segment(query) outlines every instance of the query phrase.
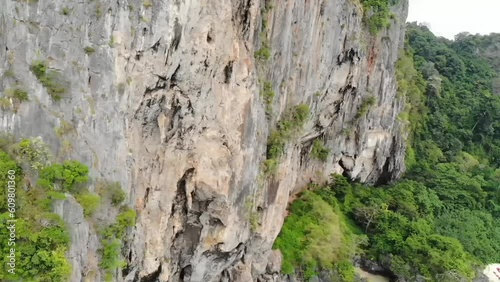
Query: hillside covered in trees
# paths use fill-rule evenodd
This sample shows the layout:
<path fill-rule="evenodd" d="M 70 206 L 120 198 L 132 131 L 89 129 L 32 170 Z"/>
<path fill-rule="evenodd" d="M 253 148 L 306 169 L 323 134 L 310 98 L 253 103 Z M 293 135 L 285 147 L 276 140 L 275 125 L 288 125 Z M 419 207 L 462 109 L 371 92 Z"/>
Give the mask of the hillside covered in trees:
<path fill-rule="evenodd" d="M 412 23 L 407 26 L 406 43 L 397 66 L 399 98 L 407 100 L 405 111 L 399 118 L 405 121 L 409 133 L 407 159 L 407 174 L 400 181 L 384 187 L 368 187 L 340 176 L 333 176 L 330 184 L 323 186 L 312 185 L 290 208 L 290 214 L 275 245 L 284 255 L 283 272 L 309 278 L 324 270 L 329 270 L 335 281 L 356 281 L 352 261 L 359 257 L 376 261 L 401 281 L 471 281 L 476 278 L 486 264 L 500 262 L 500 149 L 500 34 L 485 36 L 460 34 L 452 41 L 434 36 L 426 27 Z"/>

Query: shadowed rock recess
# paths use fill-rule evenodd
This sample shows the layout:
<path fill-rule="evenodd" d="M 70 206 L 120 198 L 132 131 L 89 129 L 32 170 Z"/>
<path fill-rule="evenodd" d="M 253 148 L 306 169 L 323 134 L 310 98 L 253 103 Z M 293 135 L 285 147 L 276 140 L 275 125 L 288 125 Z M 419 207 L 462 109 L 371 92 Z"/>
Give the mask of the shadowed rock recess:
<path fill-rule="evenodd" d="M 268 3 L 251 0 L 80 1 L 60 0 L 17 1 L 5 0 L 0 2 L 0 74 L 12 69 L 18 81 L 30 94 L 30 101 L 22 103 L 14 110 L 0 110 L 0 131 L 13 133 L 17 137 L 40 136 L 56 152 L 89 165 L 92 176 L 120 182 L 127 194 L 128 205 L 137 211 L 136 225 L 128 230 L 121 254 L 129 267 L 116 275 L 117 281 L 284 281 L 279 272 L 279 257 L 271 248 L 285 219 L 287 203 L 308 183 L 326 181 L 331 173 L 340 173 L 363 182 L 383 184 L 400 177 L 404 169 L 405 129 L 397 120 L 405 102 L 397 97 L 394 65 L 403 42 L 408 1 L 402 0 L 393 6 L 390 26 L 373 35 L 364 23 L 362 6 L 357 0 L 274 0 Z M 98 263 L 92 258 L 100 247 L 94 229 L 88 226 L 77 203 L 71 199 L 54 207 L 70 225 L 72 241 L 69 255 L 73 268 L 71 281 L 99 281 L 95 276 Z M 263 175 L 268 135 L 293 107 L 302 104 L 309 105 L 309 116 L 303 126 L 287 141 L 275 174 Z M 47 69 L 66 90 L 59 100 L 49 86 L 43 85 L 30 68 L 34 61 L 45 61 Z M 310 155 L 315 140 L 321 140 L 330 151 L 326 161 L 317 160 Z M 53 130 L 69 123 L 73 129 L 61 136 Z M 261 93 L 265 82 L 275 94 L 266 100 Z M 269 59 L 254 54 L 260 49 L 270 51 Z M 10 82 L 2 74 L 0 88 L 7 89 Z M 69 142 L 73 150 L 63 150 Z"/>

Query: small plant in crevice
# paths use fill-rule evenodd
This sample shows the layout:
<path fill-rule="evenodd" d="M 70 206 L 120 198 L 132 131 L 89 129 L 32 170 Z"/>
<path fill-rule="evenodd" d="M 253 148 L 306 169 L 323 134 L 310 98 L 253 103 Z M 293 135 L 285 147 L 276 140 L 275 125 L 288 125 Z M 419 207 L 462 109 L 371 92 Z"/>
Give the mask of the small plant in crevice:
<path fill-rule="evenodd" d="M 326 148 L 324 142 L 320 141 L 321 140 L 315 139 L 313 143 L 311 154 L 315 159 L 325 162 L 327 160 L 330 153 L 330 149 Z"/>
<path fill-rule="evenodd" d="M 265 106 L 266 115 L 270 116 L 272 113 L 272 107 L 274 100 L 275 96 L 275 92 L 273 91 L 272 84 L 270 81 L 265 81 L 263 84 L 263 89 L 261 93 L 261 97 L 262 96 L 264 100 Z"/>
<path fill-rule="evenodd" d="M 0 109 L 4 110 L 5 111 L 9 110 L 11 108 L 12 104 L 9 98 L 4 97 L 0 97 Z"/>
<path fill-rule="evenodd" d="M 277 173 L 279 165 L 279 160 L 277 159 L 265 159 L 263 163 L 263 171 L 264 175 L 273 175 Z"/>
<path fill-rule="evenodd" d="M 255 52 L 255 57 L 262 60 L 267 61 L 270 59 L 271 55 L 271 50 L 269 46 L 269 43 L 263 41 L 262 46 L 259 50 Z"/>
<path fill-rule="evenodd" d="M 60 138 L 75 131 L 75 129 L 73 125 L 71 123 L 64 120 L 61 120 L 60 124 L 59 126 L 55 128 L 56 135 Z"/>
<path fill-rule="evenodd" d="M 24 102 L 29 101 L 29 96 L 27 92 L 27 91 L 24 90 L 19 88 L 17 88 L 13 90 L 12 94 L 13 98 L 17 99 L 20 102 Z"/>
<path fill-rule="evenodd" d="M 14 78 L 15 76 L 15 71 L 14 73 L 13 69 L 9 69 L 5 71 L 4 76 L 10 78 Z"/>
<path fill-rule="evenodd" d="M 86 46 L 84 49 L 84 52 L 88 55 L 94 54 L 96 50 L 94 50 L 96 49 L 90 46 Z"/>
<path fill-rule="evenodd" d="M 70 14 L 71 12 L 71 11 L 68 7 L 64 7 L 61 12 L 62 14 L 66 16 Z"/>
<path fill-rule="evenodd" d="M 84 211 L 84 215 L 87 217 L 91 217 L 99 207 L 100 205 L 101 199 L 98 195 L 91 193 L 89 191 L 76 195 L 76 199 L 82 207 Z"/>
<path fill-rule="evenodd" d="M 24 102 L 29 101 L 29 97 L 28 92 L 21 88 L 17 87 L 13 89 L 7 89 L 5 92 L 7 96 L 12 98 L 20 102 Z"/>
<path fill-rule="evenodd" d="M 144 8 L 145 8 L 147 9 L 152 7 L 153 5 L 152 1 L 148 0 L 144 0 L 143 3 Z"/>
<path fill-rule="evenodd" d="M 341 134 L 346 137 L 348 137 L 353 133 L 353 129 L 350 125 L 349 127 L 346 127 L 341 130 L 340 133 Z"/>
<path fill-rule="evenodd" d="M 149 19 L 151 18 L 146 17 L 141 15 L 140 17 L 140 21 L 145 22 L 143 23 L 149 24 L 151 20 Z"/>
<path fill-rule="evenodd" d="M 97 103 L 93 96 L 87 96 L 86 98 L 90 111 L 91 114 L 94 115 L 96 114 L 96 111 Z"/>
<path fill-rule="evenodd" d="M 126 198 L 126 194 L 123 190 L 119 182 L 114 182 L 103 180 L 99 180 L 96 184 L 96 191 L 105 198 L 105 199 L 110 201 L 113 206 L 118 207 L 124 202 Z"/>
<path fill-rule="evenodd" d="M 254 55 L 255 57 L 256 58 L 264 61 L 268 61 L 271 57 L 272 53 L 270 45 L 271 45 L 267 37 L 267 29 L 268 25 L 267 18 L 269 13 L 273 6 L 270 1 L 265 1 L 265 5 L 261 10 L 262 23 L 261 28 L 260 36 L 261 44 L 262 44 L 259 50 L 256 51 Z"/>
<path fill-rule="evenodd" d="M 58 101 L 62 99 L 67 91 L 66 82 L 64 82 L 60 73 L 54 70 L 48 70 L 47 62 L 43 61 L 35 61 L 31 64 L 30 69 L 40 82 L 46 89 L 48 93 L 54 101 Z"/>
<path fill-rule="evenodd" d="M 66 156 L 70 154 L 73 150 L 74 149 L 72 143 L 68 140 L 63 140 L 61 144 L 61 148 L 59 153 L 60 153 L 61 156 Z"/>
<path fill-rule="evenodd" d="M 256 58 L 264 61 L 268 61 L 271 57 L 272 53 L 269 40 L 268 40 L 266 31 L 264 30 L 266 29 L 265 25 L 267 21 L 266 22 L 264 17 L 263 19 L 263 30 L 260 34 L 261 45 L 260 49 L 256 51 L 254 55 L 255 57 Z"/>
<path fill-rule="evenodd" d="M 272 2 L 272 0 L 265 0 L 264 3 L 264 12 L 267 13 L 271 11 L 271 10 L 274 6 Z"/>
<path fill-rule="evenodd" d="M 123 95 L 125 92 L 126 88 L 126 84 L 122 82 L 117 85 L 118 94 Z"/>
<path fill-rule="evenodd" d="M 11 49 L 8 53 L 8 57 L 7 61 L 9 66 L 12 67 L 14 63 L 15 57 L 15 52 L 12 50 Z"/>
<path fill-rule="evenodd" d="M 249 220 L 251 230 L 255 232 L 260 226 L 260 217 L 259 213 L 256 209 L 252 197 L 248 197 L 245 202 L 245 211 L 248 222 Z"/>
<path fill-rule="evenodd" d="M 110 48 L 114 48 L 116 41 L 115 43 L 115 38 L 112 34 L 108 43 L 108 44 Z"/>
<path fill-rule="evenodd" d="M 266 29 L 268 24 L 267 21 L 267 17 L 269 13 L 273 7 L 273 5 L 271 2 L 271 0 L 265 0 L 264 6 L 262 9 L 261 7 L 262 25 L 262 30 L 264 30 Z"/>
<path fill-rule="evenodd" d="M 95 10 L 95 14 L 98 20 L 102 15 L 103 13 L 103 11 L 100 3 L 97 3 Z"/>
<path fill-rule="evenodd" d="M 309 116 L 309 106 L 305 104 L 301 104 L 294 107 L 285 113 L 283 118 L 278 123 L 276 129 L 272 131 L 268 138 L 266 157 L 264 164 L 264 171 L 265 175 L 269 175 L 274 174 L 277 170 L 279 159 L 285 152 L 285 148 L 287 144 L 298 131 L 303 127 Z"/>
<path fill-rule="evenodd" d="M 361 105 L 355 117 L 355 120 L 358 120 L 366 115 L 372 106 L 374 106 L 376 102 L 376 98 L 373 96 L 369 96 L 371 97 L 366 98 L 362 101 Z"/>
<path fill-rule="evenodd" d="M 38 78 L 42 77 L 46 75 L 47 67 L 47 65 L 45 61 L 36 61 L 34 62 L 33 62 L 30 68 L 31 70 L 35 75 Z"/>
<path fill-rule="evenodd" d="M 249 215 L 249 220 L 251 227 L 252 231 L 257 231 L 257 230 L 260 226 L 260 217 L 257 211 L 253 210 L 252 210 Z"/>

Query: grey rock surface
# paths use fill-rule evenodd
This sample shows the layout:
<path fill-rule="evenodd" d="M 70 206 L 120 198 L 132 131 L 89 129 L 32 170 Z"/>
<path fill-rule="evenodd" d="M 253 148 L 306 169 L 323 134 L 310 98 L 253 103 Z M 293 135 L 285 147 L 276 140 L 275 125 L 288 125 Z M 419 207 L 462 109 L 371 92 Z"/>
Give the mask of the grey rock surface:
<path fill-rule="evenodd" d="M 274 1 L 268 12 L 263 13 L 264 1 L 248 0 L 217 1 L 197 0 L 148 1 L 152 7 L 139 0 L 98 1 L 47 0 L 29 1 L 4 0 L 0 4 L 0 88 L 2 92 L 19 84 L 29 92 L 31 100 L 0 111 L 0 131 L 13 133 L 19 137 L 42 136 L 62 160 L 71 158 L 80 160 L 91 167 L 93 177 L 119 181 L 127 192 L 128 202 L 138 213 L 137 224 L 127 236 L 123 254 L 129 265 L 127 272 L 117 274 L 117 281 L 282 281 L 276 272 L 279 259 L 268 254 L 283 223 L 287 205 L 310 181 L 325 182 L 331 173 L 341 173 L 364 182 L 383 183 L 396 179 L 404 170 L 405 137 L 404 126 L 397 119 L 405 103 L 397 97 L 394 64 L 402 44 L 407 7 L 406 0 L 394 7 L 395 21 L 377 36 L 371 36 L 363 24 L 362 9 L 358 1 L 344 0 L 320 1 Z M 264 160 L 268 134 L 288 108 L 301 103 L 308 104 L 312 111 L 304 129 L 288 145 L 276 175 L 268 179 L 261 178 L 261 165 Z M 96 263 L 85 257 L 84 242 L 93 242 L 86 252 L 95 252 L 95 233 L 77 214 L 77 205 L 70 199 L 56 205 L 56 209 L 70 225 L 73 241 L 69 256 L 73 264 L 72 282 L 99 278 L 88 278 L 86 271 L 95 267 Z M 67 88 L 67 94 L 60 102 L 54 102 L 29 67 L 35 60 L 45 60 Z M 276 95 L 272 104 L 273 112 L 268 121 L 259 91 L 264 80 L 271 82 Z M 331 153 L 326 163 L 310 157 L 312 144 L 317 137 L 324 140 Z M 272 53 L 269 62 L 258 62 L 253 55 L 260 47 L 265 36 L 270 43 Z M 361 118 L 355 118 L 363 102 L 371 96 L 377 102 Z M 262 15 L 265 19 L 267 35 L 260 36 Z M 56 135 L 57 129 L 69 124 L 71 129 Z M 8 70 L 13 71 L 14 77 L 6 75 Z"/>

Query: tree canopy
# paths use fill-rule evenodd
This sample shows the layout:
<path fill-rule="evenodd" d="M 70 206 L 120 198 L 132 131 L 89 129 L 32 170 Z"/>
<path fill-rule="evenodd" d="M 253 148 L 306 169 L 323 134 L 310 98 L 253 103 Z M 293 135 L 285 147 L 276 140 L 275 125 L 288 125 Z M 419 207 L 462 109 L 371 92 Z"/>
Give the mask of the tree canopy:
<path fill-rule="evenodd" d="M 310 269 L 304 266 L 305 253 L 310 248 L 305 244 L 310 237 L 308 218 L 319 219 L 297 208 L 309 206 L 324 207 L 317 199 L 329 199 L 330 209 L 322 208 L 324 214 L 334 213 L 337 219 L 355 223 L 322 235 L 332 236 L 340 231 L 346 236 L 367 236 L 367 243 L 352 245 L 358 254 L 379 262 L 385 266 L 397 277 L 412 281 L 422 276 L 427 281 L 471 281 L 485 264 L 500 262 L 500 118 L 500 34 L 485 36 L 463 33 L 458 35 L 454 41 L 436 37 L 425 27 L 412 22 L 407 26 L 406 43 L 396 67 L 399 98 L 405 99 L 406 107 L 400 118 L 409 132 L 408 148 L 406 160 L 407 172 L 403 179 L 384 187 L 373 187 L 351 182 L 341 176 L 334 176 L 329 184 L 312 190 L 292 205 L 289 216 L 275 246 L 284 252 L 284 273 L 292 271 L 298 272 Z M 314 271 L 318 272 L 322 267 L 334 270 L 340 265 L 339 257 L 331 254 L 328 262 L 316 260 Z M 354 281 L 352 275 L 340 281 Z M 310 193 L 321 196 L 312 197 Z"/>

